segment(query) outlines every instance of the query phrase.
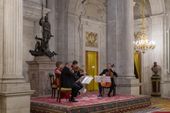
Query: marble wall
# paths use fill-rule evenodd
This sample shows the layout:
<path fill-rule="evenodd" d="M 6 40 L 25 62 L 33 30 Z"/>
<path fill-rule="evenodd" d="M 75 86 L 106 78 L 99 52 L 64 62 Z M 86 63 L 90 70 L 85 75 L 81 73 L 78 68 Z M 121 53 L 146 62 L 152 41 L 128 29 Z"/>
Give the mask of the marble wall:
<path fill-rule="evenodd" d="M 161 73 L 161 93 L 162 97 L 170 97 L 170 91 L 166 88 L 170 86 L 169 68 L 169 46 L 169 26 L 169 17 L 167 13 L 170 11 L 168 7 L 169 7 L 169 5 L 168 0 L 164 5 L 164 1 L 160 0 L 154 1 L 156 0 L 149 0 L 152 13 L 149 17 L 146 18 L 147 32 L 148 38 L 155 41 L 156 43 L 156 47 L 154 50 L 148 51 L 144 54 L 142 54 L 142 84 L 141 82 L 142 88 L 142 94 L 149 95 L 151 94 L 151 79 L 150 79 L 153 73 L 152 74 L 151 67 L 153 66 L 153 62 L 156 61 L 161 67 L 162 68 Z M 135 22 L 135 32 L 139 31 L 141 19 L 136 19 Z M 165 8 L 165 4 L 168 6 L 166 10 Z M 159 2 L 159 6 L 158 4 Z"/>
<path fill-rule="evenodd" d="M 60 60 L 64 62 L 71 61 L 75 59 L 79 61 L 81 67 L 85 65 L 85 51 L 87 50 L 98 51 L 100 55 L 99 58 L 100 64 L 100 68 L 99 70 L 103 68 L 106 62 L 110 62 L 116 64 L 118 55 L 116 55 L 117 47 L 116 49 L 117 41 L 116 32 L 118 32 L 116 27 L 117 25 L 116 21 L 117 17 L 117 4 L 117 0 L 114 0 L 114 2 L 110 2 L 113 0 L 107 0 L 108 9 L 112 14 L 108 15 L 108 13 L 106 10 L 106 0 L 88 0 L 82 4 L 80 0 L 48 0 L 47 7 L 51 10 L 49 14 L 49 19 L 52 25 L 52 33 L 55 37 L 50 40 L 50 48 L 55 51 L 59 54 L 56 58 L 56 60 Z M 165 42 L 164 38 L 168 39 L 164 29 L 165 29 L 165 21 L 165 17 L 163 7 L 162 9 L 163 3 L 159 0 L 149 0 L 148 2 L 150 3 L 149 12 L 147 16 L 151 16 L 147 18 L 148 30 L 148 37 L 156 41 L 157 45 L 154 51 L 150 51 L 142 56 L 143 74 L 143 83 L 143 94 L 150 95 L 151 91 L 151 87 L 150 78 L 152 74 L 150 69 L 154 61 L 158 61 L 163 69 L 162 78 L 162 89 L 163 94 L 170 95 L 168 91 L 165 90 L 168 85 L 169 87 L 169 75 L 167 72 L 167 66 L 165 65 L 168 59 L 167 52 L 165 52 L 165 48 L 164 44 Z M 25 77 L 27 78 L 27 74 L 28 66 L 25 62 L 26 61 L 34 60 L 28 51 L 34 47 L 35 41 L 34 39 L 35 35 L 40 35 L 40 28 L 38 25 L 38 21 L 41 15 L 41 0 L 24 0 L 24 39 L 23 62 L 24 60 L 23 66 L 24 70 L 23 71 Z M 85 34 L 88 30 L 99 34 L 99 45 L 98 49 L 90 48 L 85 48 Z M 139 29 L 140 19 L 136 19 L 134 25 L 136 33 Z M 156 5 L 156 1 L 160 3 L 160 6 Z M 170 20 L 168 15 L 168 17 L 168 23 Z M 107 26 L 106 25 L 106 21 L 108 21 Z"/>
<path fill-rule="evenodd" d="M 117 65 L 116 61 L 117 57 L 116 53 L 117 49 L 116 32 L 117 32 L 116 25 L 116 19 L 117 9 L 117 5 L 114 4 L 117 4 L 117 0 L 113 0 L 115 1 L 113 3 L 112 0 L 108 0 L 108 4 L 107 15 L 107 49 L 108 47 L 107 52 L 107 62 L 111 62 L 115 64 L 116 65 Z"/>
<path fill-rule="evenodd" d="M 89 48 L 87 49 L 84 44 L 85 40 L 85 32 L 90 31 L 98 33 L 99 37 L 99 42 L 98 42 L 100 46 L 95 51 L 99 51 L 99 57 L 100 65 L 99 69 L 105 68 L 104 67 L 106 63 L 106 42 L 105 44 L 106 38 L 106 6 L 105 1 L 101 0 L 86 1 L 83 5 L 81 1 L 73 0 L 67 1 L 69 0 L 48 0 L 47 5 L 48 9 L 45 9 L 44 13 L 45 12 L 50 12 L 49 15 L 49 20 L 51 24 L 52 33 L 54 36 L 50 41 L 50 48 L 58 53 L 59 55 L 56 56 L 56 60 L 59 60 L 64 62 L 68 61 L 77 60 L 80 62 L 80 66 L 84 66 L 85 64 L 85 51 L 88 50 L 94 50 L 94 48 Z M 24 0 L 24 13 L 23 42 L 23 47 L 24 45 L 23 54 L 23 73 L 24 77 L 28 80 L 28 65 L 25 61 L 30 61 L 34 59 L 34 57 L 30 55 L 29 50 L 34 48 L 35 43 L 35 39 L 34 38 L 36 35 L 41 36 L 41 30 L 38 24 L 38 22 L 41 16 L 41 0 Z"/>
<path fill-rule="evenodd" d="M 0 0 L 0 78 L 1 78 L 3 71 L 2 72 L 3 68 L 2 70 L 3 66 L 3 55 L 2 57 L 3 53 L 3 18 L 2 20 L 3 16 L 3 0 Z"/>
<path fill-rule="evenodd" d="M 164 82 L 162 83 L 162 87 L 163 91 L 162 89 L 164 95 L 162 96 L 167 97 L 169 97 L 170 99 L 170 90 L 167 90 L 167 87 L 170 87 L 170 48 L 169 50 L 170 46 L 170 2 L 169 0 L 165 0 L 164 4 L 165 8 L 164 19 L 164 49 L 165 47 L 164 51 L 165 55 L 164 53 L 164 65 L 165 69 L 164 74 Z"/>
<path fill-rule="evenodd" d="M 105 1 L 101 0 L 94 0 L 92 1 L 88 1 L 83 4 L 79 1 L 77 4 L 75 9 L 73 8 L 74 4 L 69 4 L 68 23 L 68 47 L 68 61 L 71 61 L 75 59 L 79 61 L 82 68 L 83 67 L 85 66 L 85 51 L 97 51 L 99 55 L 99 73 L 103 67 L 104 69 L 104 67 L 106 63 L 106 10 Z M 98 48 L 90 48 L 85 46 L 85 40 L 86 32 L 93 32 L 98 34 Z M 69 3 L 73 3 L 76 1 L 74 0 L 70 0 L 73 1 Z"/>
<path fill-rule="evenodd" d="M 27 81 L 28 81 L 28 63 L 27 65 L 26 61 L 32 61 L 34 58 L 29 52 L 30 49 L 34 49 L 36 41 L 35 38 L 36 35 L 40 37 L 41 37 L 41 29 L 39 25 L 39 20 L 41 17 L 41 12 L 42 0 L 24 0 L 23 3 L 23 8 L 24 12 L 23 10 L 24 15 L 23 13 L 24 18 L 23 23 L 23 74 Z M 49 12 L 49 10 L 45 8 L 44 9 L 44 16 L 45 14 L 45 13 Z M 50 44 L 50 48 L 54 48 L 54 46 L 53 44 Z M 44 7 L 46 7 L 46 1 L 44 0 L 43 3 L 44 3 Z M 49 42 L 51 43 L 51 41 Z"/>
<path fill-rule="evenodd" d="M 52 11 L 50 15 L 51 20 L 55 21 L 54 25 L 53 30 L 55 34 L 55 48 L 56 52 L 60 55 L 57 55 L 57 60 L 63 61 L 64 62 L 68 61 L 69 62 L 74 60 L 78 60 L 80 64 L 80 66 L 84 66 L 85 64 L 85 52 L 87 49 L 85 46 L 85 32 L 89 31 L 98 33 L 100 42 L 98 42 L 100 46 L 97 49 L 100 55 L 100 57 L 104 57 L 102 60 L 99 59 L 101 62 L 101 66 L 104 66 L 106 62 L 106 56 L 105 58 L 106 52 L 106 46 L 105 42 L 106 36 L 106 8 L 105 3 L 103 0 L 99 0 L 87 1 L 83 4 L 79 1 L 75 0 L 70 0 L 68 3 L 68 0 L 49 0 L 48 2 L 48 6 L 51 11 Z M 94 50 L 94 48 L 88 48 L 88 50 Z"/>

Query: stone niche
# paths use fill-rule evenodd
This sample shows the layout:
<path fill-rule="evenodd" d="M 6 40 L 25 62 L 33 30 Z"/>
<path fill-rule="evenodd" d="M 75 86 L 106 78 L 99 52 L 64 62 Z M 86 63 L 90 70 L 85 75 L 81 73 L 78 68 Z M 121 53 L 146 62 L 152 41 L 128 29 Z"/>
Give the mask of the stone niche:
<path fill-rule="evenodd" d="M 50 95 L 51 93 L 51 86 L 49 77 L 49 73 L 53 73 L 55 68 L 55 61 L 48 58 L 49 57 L 44 56 L 40 57 L 35 57 L 33 61 L 27 61 L 28 65 L 28 75 L 29 81 L 31 85 L 31 89 L 36 91 L 35 92 L 33 95 L 34 96 L 39 96 Z"/>

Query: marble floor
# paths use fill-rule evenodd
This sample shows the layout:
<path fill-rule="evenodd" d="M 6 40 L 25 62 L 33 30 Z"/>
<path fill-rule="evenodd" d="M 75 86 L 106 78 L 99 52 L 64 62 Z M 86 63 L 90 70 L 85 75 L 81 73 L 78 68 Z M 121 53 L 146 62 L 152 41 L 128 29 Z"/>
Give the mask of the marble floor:
<path fill-rule="evenodd" d="M 170 99 L 160 98 L 154 98 L 156 97 L 152 98 L 151 97 L 151 101 L 152 105 L 150 107 L 143 109 L 132 111 L 126 113 L 160 113 L 158 112 L 162 113 L 160 112 L 165 113 L 170 113 Z"/>
<path fill-rule="evenodd" d="M 170 113 L 170 99 L 158 98 L 153 98 L 151 99 L 152 105 L 152 106 L 157 107 L 163 110 L 164 111 L 169 111 Z"/>

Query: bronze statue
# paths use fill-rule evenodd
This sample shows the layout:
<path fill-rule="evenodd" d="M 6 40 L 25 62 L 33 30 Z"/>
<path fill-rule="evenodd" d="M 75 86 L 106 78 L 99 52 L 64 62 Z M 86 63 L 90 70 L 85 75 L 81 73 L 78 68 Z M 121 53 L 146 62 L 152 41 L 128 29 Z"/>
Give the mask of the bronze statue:
<path fill-rule="evenodd" d="M 35 49 L 34 50 L 30 50 L 31 55 L 36 56 L 44 56 L 44 55 L 49 57 L 50 58 L 51 58 L 56 55 L 57 55 L 54 51 L 52 52 L 50 51 L 49 46 L 49 41 L 52 36 L 53 38 L 53 35 L 51 33 L 51 26 L 48 20 L 48 16 L 47 14 L 43 20 L 43 17 L 40 19 L 39 24 L 42 28 L 42 38 L 40 38 L 36 36 L 35 38 L 37 41 L 35 45 Z"/>
<path fill-rule="evenodd" d="M 157 62 L 154 62 L 154 64 L 152 68 L 150 69 L 153 71 L 154 75 L 158 75 L 156 76 L 160 75 L 161 71 L 161 68 L 158 64 L 157 66 Z"/>

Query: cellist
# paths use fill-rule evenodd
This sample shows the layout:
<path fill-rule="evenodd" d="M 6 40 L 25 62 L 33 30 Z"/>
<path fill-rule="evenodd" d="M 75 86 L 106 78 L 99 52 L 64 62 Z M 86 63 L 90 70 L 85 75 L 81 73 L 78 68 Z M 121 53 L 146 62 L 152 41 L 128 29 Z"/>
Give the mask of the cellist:
<path fill-rule="evenodd" d="M 110 76 L 111 80 L 110 86 L 109 84 L 106 84 L 108 86 L 109 85 L 110 89 L 108 95 L 109 98 L 111 93 L 113 90 L 113 97 L 115 95 L 116 91 L 116 85 L 114 81 L 114 77 L 117 77 L 117 73 L 115 71 L 114 72 L 112 68 L 114 67 L 114 63 L 112 66 L 109 62 L 107 65 L 107 68 L 103 70 L 100 74 L 100 76 L 104 75 L 105 73 L 106 76 Z M 99 88 L 99 95 L 97 96 L 102 97 L 102 91 L 103 87 L 106 87 L 102 85 L 104 84 L 100 83 L 98 84 Z"/>

